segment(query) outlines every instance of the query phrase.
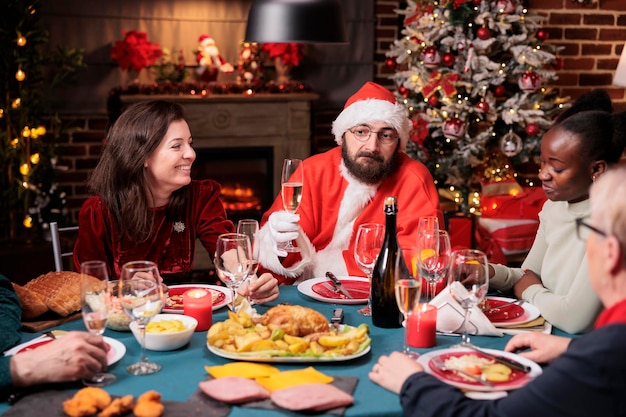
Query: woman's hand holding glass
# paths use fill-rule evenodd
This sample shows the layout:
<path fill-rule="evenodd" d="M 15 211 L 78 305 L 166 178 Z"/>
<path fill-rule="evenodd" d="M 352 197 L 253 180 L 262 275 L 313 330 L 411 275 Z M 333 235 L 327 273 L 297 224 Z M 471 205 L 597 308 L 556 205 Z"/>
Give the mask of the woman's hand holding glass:
<path fill-rule="evenodd" d="M 163 286 L 159 284 L 160 280 L 158 269 L 155 263 L 148 261 L 134 261 L 123 265 L 118 288 L 118 300 L 124 311 L 137 325 L 141 341 L 141 356 L 140 361 L 127 367 L 127 371 L 134 375 L 143 375 L 155 373 L 161 369 L 161 365 L 149 361 L 146 354 L 145 343 L 145 330 L 152 317 L 161 312 L 164 302 Z"/>
<path fill-rule="evenodd" d="M 417 265 L 419 269 L 419 276 L 424 278 L 428 283 L 428 300 L 432 300 L 435 296 L 437 284 L 447 275 L 451 253 L 451 245 L 449 235 L 445 230 L 435 229 L 426 229 L 420 232 L 417 242 Z"/>
<path fill-rule="evenodd" d="M 368 305 L 358 310 L 359 314 L 365 316 L 371 316 L 371 285 L 372 273 L 383 243 L 385 229 L 384 225 L 375 223 L 365 223 L 358 226 L 354 249 L 354 257 L 361 270 L 366 273 L 370 283 L 370 296 L 368 299 Z"/>
<path fill-rule="evenodd" d="M 86 261 L 81 264 L 81 297 L 82 315 L 85 326 L 90 333 L 101 336 L 104 333 L 108 315 L 111 298 L 107 265 L 102 261 Z M 116 381 L 115 375 L 108 373 L 98 372 L 93 378 L 83 380 L 84 384 L 90 386 L 106 386 Z"/>
<path fill-rule="evenodd" d="M 236 233 L 227 233 L 219 236 L 216 243 L 216 251 L 214 260 L 214 264 L 218 275 L 221 281 L 225 283 L 232 291 L 232 298 L 231 310 L 237 312 L 237 305 L 236 300 L 239 286 L 244 282 L 250 273 L 251 267 L 252 252 L 250 241 L 247 235 Z"/>
<path fill-rule="evenodd" d="M 466 346 L 471 345 L 469 336 L 470 318 L 471 309 L 483 301 L 488 290 L 488 263 L 487 256 L 479 250 L 467 249 L 453 251 L 451 259 L 449 275 L 448 286 L 451 295 L 462 307 L 465 311 L 465 315 L 463 325 L 464 332 L 461 343 L 457 346 Z"/>

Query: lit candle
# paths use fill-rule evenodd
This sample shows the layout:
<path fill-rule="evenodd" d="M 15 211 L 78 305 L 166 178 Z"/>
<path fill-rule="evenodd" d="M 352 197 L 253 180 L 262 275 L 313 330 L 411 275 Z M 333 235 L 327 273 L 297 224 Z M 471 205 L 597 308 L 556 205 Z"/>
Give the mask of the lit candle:
<path fill-rule="evenodd" d="M 201 331 L 205 331 L 209 329 L 212 323 L 212 293 L 208 290 L 198 289 L 187 290 L 183 295 L 183 314 L 194 318 L 199 322 L 195 330 L 196 332 Z"/>
<path fill-rule="evenodd" d="M 419 348 L 427 348 L 435 346 L 436 342 L 437 307 L 426 303 L 422 303 L 409 315 L 408 322 L 408 342 L 409 346 Z"/>

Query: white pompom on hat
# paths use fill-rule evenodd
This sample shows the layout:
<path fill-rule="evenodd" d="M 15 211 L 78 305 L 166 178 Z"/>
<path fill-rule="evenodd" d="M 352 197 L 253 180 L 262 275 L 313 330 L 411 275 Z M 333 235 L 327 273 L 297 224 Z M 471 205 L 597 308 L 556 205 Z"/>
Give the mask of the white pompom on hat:
<path fill-rule="evenodd" d="M 335 138 L 336 143 L 341 145 L 343 140 L 343 135 L 348 129 L 361 124 L 366 124 L 376 122 L 382 122 L 387 123 L 395 129 L 400 137 L 401 149 L 405 150 L 412 124 L 408 117 L 408 111 L 402 104 L 398 103 L 393 93 L 386 88 L 378 84 L 372 82 L 368 82 L 346 101 L 343 110 L 332 124 L 332 132 Z"/>

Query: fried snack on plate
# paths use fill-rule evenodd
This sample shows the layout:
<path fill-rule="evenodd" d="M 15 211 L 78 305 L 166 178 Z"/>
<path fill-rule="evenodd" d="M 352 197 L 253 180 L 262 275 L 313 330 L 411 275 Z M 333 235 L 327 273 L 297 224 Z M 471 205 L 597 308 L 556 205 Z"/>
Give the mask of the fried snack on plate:
<path fill-rule="evenodd" d="M 161 401 L 161 394 L 156 391 L 151 390 L 146 392 L 140 396 L 139 396 L 133 409 L 133 414 L 137 417 L 158 417 L 162 415 L 164 411 L 164 407 Z"/>
<path fill-rule="evenodd" d="M 96 387 L 87 387 L 80 390 L 70 399 L 63 402 L 63 411 L 70 417 L 82 417 L 94 414 L 108 406 L 111 402 L 111 396 L 103 389 Z"/>
<path fill-rule="evenodd" d="M 131 395 L 127 395 L 125 396 L 116 398 L 112 400 L 110 404 L 101 411 L 98 415 L 98 417 L 113 417 L 120 416 L 133 409 L 133 401 L 134 397 Z"/>

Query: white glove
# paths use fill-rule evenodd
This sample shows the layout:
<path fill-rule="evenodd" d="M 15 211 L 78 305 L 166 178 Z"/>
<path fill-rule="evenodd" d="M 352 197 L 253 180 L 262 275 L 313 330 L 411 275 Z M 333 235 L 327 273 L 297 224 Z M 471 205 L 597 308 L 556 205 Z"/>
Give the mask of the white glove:
<path fill-rule="evenodd" d="M 300 217 L 298 214 L 290 213 L 286 211 L 278 211 L 270 214 L 268 221 L 273 250 L 276 255 L 282 257 L 287 257 L 287 251 L 280 249 L 286 242 L 294 240 L 299 236 L 300 225 L 298 224 Z"/>

